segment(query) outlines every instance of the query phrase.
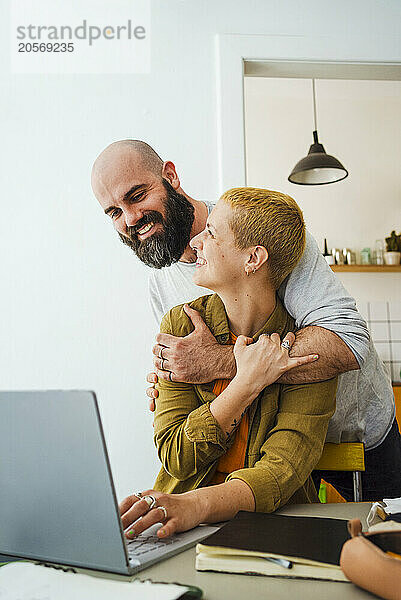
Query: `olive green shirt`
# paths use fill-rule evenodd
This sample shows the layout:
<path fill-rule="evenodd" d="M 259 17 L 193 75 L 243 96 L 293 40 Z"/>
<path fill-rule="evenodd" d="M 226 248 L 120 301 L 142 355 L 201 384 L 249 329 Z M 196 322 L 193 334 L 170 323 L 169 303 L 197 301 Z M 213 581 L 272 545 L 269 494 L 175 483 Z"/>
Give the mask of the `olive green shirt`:
<path fill-rule="evenodd" d="M 231 472 L 226 480 L 241 479 L 249 486 L 254 495 L 256 512 L 272 512 L 288 502 L 304 503 L 317 501 L 316 491 L 310 476 L 322 453 L 329 421 L 335 410 L 335 398 L 337 378 L 318 383 L 289 385 L 275 383 L 265 388 L 249 407 L 249 429 L 244 468 Z M 156 403 L 154 430 L 154 439 L 162 466 L 153 488 L 168 493 L 180 493 L 209 485 L 214 475 L 219 459 L 233 443 L 234 434 L 228 438 L 210 411 L 210 404 L 216 397 L 213 392 L 214 382 L 198 385 L 160 380 L 156 386 L 159 393 Z M 229 325 L 223 302 L 217 294 L 202 297 L 190 303 L 191 307 L 199 311 L 206 324 L 221 345 L 229 342 Z M 181 304 L 173 308 L 162 319 L 160 331 L 181 337 L 188 335 L 194 329 Z M 277 332 L 281 337 L 294 330 L 294 322 L 277 298 L 276 307 L 264 326 L 254 337 L 255 342 L 261 334 Z"/>

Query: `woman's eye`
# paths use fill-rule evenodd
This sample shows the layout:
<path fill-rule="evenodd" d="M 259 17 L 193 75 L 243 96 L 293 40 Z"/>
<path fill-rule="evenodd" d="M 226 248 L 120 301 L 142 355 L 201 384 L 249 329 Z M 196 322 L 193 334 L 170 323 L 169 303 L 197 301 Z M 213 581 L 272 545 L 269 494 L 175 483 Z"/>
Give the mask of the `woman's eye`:
<path fill-rule="evenodd" d="M 113 210 L 110 214 L 111 218 L 113 219 L 117 217 L 120 213 L 119 209 L 117 209 Z"/>

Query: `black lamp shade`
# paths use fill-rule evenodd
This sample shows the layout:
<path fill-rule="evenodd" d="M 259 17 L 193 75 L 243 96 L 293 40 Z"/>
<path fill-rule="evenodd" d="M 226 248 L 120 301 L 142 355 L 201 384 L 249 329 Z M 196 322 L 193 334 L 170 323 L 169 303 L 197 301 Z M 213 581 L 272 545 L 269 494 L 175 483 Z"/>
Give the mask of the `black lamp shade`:
<path fill-rule="evenodd" d="M 319 143 L 318 138 L 317 131 L 313 131 L 314 143 L 311 145 L 307 156 L 303 158 L 296 164 L 288 178 L 291 183 L 302 185 L 323 185 L 340 181 L 348 176 L 348 172 L 340 162 L 333 156 L 326 154 L 323 145 Z"/>

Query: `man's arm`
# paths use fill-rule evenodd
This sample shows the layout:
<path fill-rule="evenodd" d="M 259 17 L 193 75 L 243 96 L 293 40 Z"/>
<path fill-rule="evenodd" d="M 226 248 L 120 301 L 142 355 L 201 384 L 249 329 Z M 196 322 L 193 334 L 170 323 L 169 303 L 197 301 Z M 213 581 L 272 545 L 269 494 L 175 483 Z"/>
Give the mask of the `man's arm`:
<path fill-rule="evenodd" d="M 219 379 L 232 379 L 236 373 L 236 365 L 233 353 L 233 346 L 219 344 L 197 311 L 185 304 L 184 310 L 192 322 L 194 329 L 190 334 L 183 337 L 179 337 L 165 333 L 159 333 L 156 337 L 156 344 L 153 348 L 155 370 L 159 380 L 174 381 L 197 384 L 210 382 Z M 282 363 L 276 365 L 276 380 L 288 369 L 297 368 L 295 360 L 301 365 L 313 362 L 319 358 L 315 352 L 307 355 L 288 357 L 287 364 L 283 367 Z M 291 346 L 294 340 L 294 333 L 286 336 Z"/>
<path fill-rule="evenodd" d="M 278 291 L 286 309 L 295 320 L 297 329 L 302 330 L 310 327 L 323 329 L 326 337 L 321 338 L 322 332 L 297 335 L 298 342 L 302 340 L 302 345 L 293 349 L 298 353 L 308 348 L 310 342 L 319 344 L 312 350 L 321 356 L 329 356 L 325 352 L 326 343 L 333 346 L 335 354 L 333 363 L 337 364 L 340 359 L 340 366 L 335 375 L 350 369 L 358 368 L 350 355 L 349 359 L 343 358 L 345 347 L 340 343 L 333 342 L 334 337 L 330 336 L 330 332 L 334 333 L 343 341 L 354 356 L 360 368 L 369 353 L 370 338 L 366 323 L 356 308 L 355 300 L 348 293 L 338 278 L 325 261 L 312 235 L 307 231 L 305 251 L 298 264 Z M 313 366 L 320 367 L 323 360 Z M 308 341 L 304 339 L 303 335 L 308 335 Z"/>
<path fill-rule="evenodd" d="M 315 362 L 294 368 L 283 375 L 278 381 L 281 383 L 294 384 L 320 382 L 335 377 L 342 373 L 352 370 L 356 370 L 360 368 L 355 356 L 343 340 L 333 332 L 317 326 L 310 326 L 298 331 L 296 334 L 295 341 L 290 351 L 290 356 L 294 357 L 314 352 L 319 353 L 319 359 Z"/>
<path fill-rule="evenodd" d="M 314 353 L 319 356 L 318 360 L 292 368 L 277 380 L 281 383 L 312 383 L 330 379 L 346 371 L 359 369 L 359 365 L 355 357 L 343 340 L 331 331 L 318 327 L 311 326 L 297 332 L 290 354 L 290 358 L 301 357 Z M 236 373 L 236 367 L 233 352 L 233 346 L 224 346 L 212 341 L 206 345 L 201 345 L 201 334 L 193 332 L 191 339 L 185 338 L 159 337 L 157 339 L 169 344 L 169 348 L 163 351 L 163 356 L 169 357 L 162 366 L 172 371 L 176 380 L 186 382 L 204 383 L 218 379 L 233 379 Z M 158 376 L 162 379 L 168 379 L 169 371 L 161 371 L 162 361 L 157 355 L 161 347 L 156 343 L 154 361 Z M 148 395 L 151 399 L 157 397 L 153 388 L 149 388 Z M 148 375 L 148 383 L 156 383 L 157 378 Z M 211 332 L 204 326 L 208 330 L 203 333 Z"/>

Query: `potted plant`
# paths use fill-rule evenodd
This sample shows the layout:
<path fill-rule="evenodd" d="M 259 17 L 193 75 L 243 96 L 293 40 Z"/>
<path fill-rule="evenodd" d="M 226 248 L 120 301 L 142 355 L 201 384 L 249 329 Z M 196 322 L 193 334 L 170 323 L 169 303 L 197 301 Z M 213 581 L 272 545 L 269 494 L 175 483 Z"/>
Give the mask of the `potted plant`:
<path fill-rule="evenodd" d="M 397 234 L 393 229 L 389 237 L 385 238 L 387 251 L 384 254 L 384 260 L 386 265 L 396 265 L 400 264 L 401 252 L 401 234 Z"/>

